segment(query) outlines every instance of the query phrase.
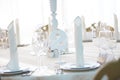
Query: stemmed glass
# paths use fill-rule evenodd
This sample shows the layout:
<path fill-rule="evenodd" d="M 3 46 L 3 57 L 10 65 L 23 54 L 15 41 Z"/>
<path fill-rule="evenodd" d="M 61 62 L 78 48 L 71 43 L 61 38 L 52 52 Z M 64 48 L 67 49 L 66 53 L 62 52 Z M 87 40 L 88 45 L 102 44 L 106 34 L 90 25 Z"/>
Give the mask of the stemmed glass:
<path fill-rule="evenodd" d="M 109 48 L 111 51 L 112 54 L 113 52 L 113 48 L 114 50 L 117 46 L 117 41 L 114 36 L 113 33 L 110 39 Z"/>
<path fill-rule="evenodd" d="M 99 32 L 99 47 L 100 51 L 99 56 L 101 63 L 101 64 L 114 60 L 114 57 L 113 50 L 116 46 L 116 40 L 114 38 L 112 31 L 105 29 L 100 31 Z"/>
<path fill-rule="evenodd" d="M 61 66 L 64 62 L 63 62 L 61 58 L 62 58 L 62 55 L 66 50 L 67 45 L 66 47 L 67 42 L 66 44 L 67 38 L 64 32 L 58 29 L 55 29 L 54 32 L 53 30 L 49 36 L 49 42 L 50 50 L 50 54 L 53 54 L 49 56 L 51 56 L 56 59 L 55 62 L 55 70 L 56 74 L 61 74 L 62 73 Z"/>
<path fill-rule="evenodd" d="M 60 33 L 58 34 L 54 37 L 58 38 L 57 49 L 54 50 L 55 54 L 59 55 L 57 56 L 57 60 L 58 59 L 56 63 L 58 66 L 56 70 L 56 74 L 63 74 L 63 70 L 62 72 L 61 67 L 64 63 L 62 60 L 62 56 L 65 52 L 64 43 L 65 45 L 65 39 L 64 41 L 63 35 L 62 37 Z M 60 41 L 61 38 L 63 38 L 63 40 Z"/>
<path fill-rule="evenodd" d="M 109 61 L 114 60 L 115 60 L 115 56 L 113 51 L 117 46 L 117 40 L 116 40 L 114 35 L 112 34 L 108 45 L 111 53 L 111 57 L 107 60 L 111 60 Z"/>
<path fill-rule="evenodd" d="M 45 56 L 46 55 L 47 47 L 48 49 L 48 45 L 47 41 L 48 43 L 47 38 L 47 33 L 41 30 L 42 31 L 35 31 L 32 38 L 32 44 L 33 50 L 35 53 L 35 54 L 38 58 L 37 57 L 38 62 L 37 60 L 38 64 L 38 69 L 39 71 L 43 70 L 42 61 L 42 56 Z"/>
<path fill-rule="evenodd" d="M 106 23 L 100 23 L 98 27 L 98 31 L 97 29 L 98 32 L 95 34 L 97 34 L 96 38 L 93 38 L 93 42 L 95 46 L 99 48 L 99 55 L 97 59 L 99 59 L 97 61 L 101 64 L 114 60 L 115 58 L 113 53 L 113 49 L 116 48 L 116 41 L 115 36 L 114 36 L 112 31 L 111 31 L 109 26 L 106 25 Z"/>
<path fill-rule="evenodd" d="M 57 49 L 55 51 L 58 55 L 57 59 L 58 59 L 56 63 L 57 65 L 55 72 L 56 70 L 56 74 L 63 74 L 63 71 L 61 69 L 61 65 L 65 63 L 63 62 L 62 61 L 62 54 L 65 52 L 63 50 Z"/>
<path fill-rule="evenodd" d="M 8 41 L 7 30 L 1 30 L 0 33 L 0 44 L 1 48 L 5 48 L 4 49 L 8 47 Z"/>

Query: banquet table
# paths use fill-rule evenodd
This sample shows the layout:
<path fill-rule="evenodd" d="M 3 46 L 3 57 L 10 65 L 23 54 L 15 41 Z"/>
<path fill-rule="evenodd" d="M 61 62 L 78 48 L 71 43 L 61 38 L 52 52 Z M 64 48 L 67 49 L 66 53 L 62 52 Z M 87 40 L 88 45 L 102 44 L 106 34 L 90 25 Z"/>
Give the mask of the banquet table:
<path fill-rule="evenodd" d="M 47 67 L 44 71 L 40 72 L 34 71 L 36 72 L 32 72 L 34 73 L 30 75 L 21 75 L 5 76 L 0 76 L 0 79 L 3 80 L 93 80 L 93 78 L 99 69 L 100 68 L 96 69 L 87 71 L 84 71 L 75 72 L 67 71 L 69 72 L 63 71 L 63 74 L 56 74 L 55 71 L 55 63 L 57 60 L 57 58 L 53 58 L 46 56 L 42 56 L 43 61 L 42 65 L 47 66 Z M 24 68 L 28 69 L 26 68 L 34 70 L 38 65 L 37 64 L 37 56 L 35 56 L 33 52 L 32 47 L 30 44 L 29 46 L 19 47 L 18 47 L 19 63 L 20 67 Z M 87 62 L 96 62 L 97 60 L 98 55 L 99 51 L 97 47 L 91 42 L 83 42 L 84 50 L 84 61 Z M 70 51 L 67 53 L 61 56 L 62 61 L 66 63 L 75 63 L 76 57 L 74 56 L 76 56 L 74 52 L 74 48 L 73 47 L 69 47 Z M 9 59 L 9 48 L 5 49 L 1 48 L 0 51 L 0 66 L 6 65 L 8 63 Z M 117 42 L 117 46 L 113 51 L 114 53 L 116 58 L 119 58 L 120 56 L 120 49 L 119 51 L 120 47 L 120 44 L 118 43 Z"/>

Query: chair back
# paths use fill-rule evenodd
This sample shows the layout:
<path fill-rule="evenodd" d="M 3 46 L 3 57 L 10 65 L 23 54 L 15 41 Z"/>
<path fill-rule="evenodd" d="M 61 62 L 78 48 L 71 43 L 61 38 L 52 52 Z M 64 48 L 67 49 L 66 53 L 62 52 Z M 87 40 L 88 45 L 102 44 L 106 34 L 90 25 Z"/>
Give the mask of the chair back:
<path fill-rule="evenodd" d="M 119 60 L 110 62 L 105 64 L 106 65 L 102 65 L 104 66 L 99 70 L 97 74 L 95 75 L 94 80 L 103 80 L 103 77 L 106 76 L 107 76 L 108 80 L 120 80 L 120 58 Z"/>

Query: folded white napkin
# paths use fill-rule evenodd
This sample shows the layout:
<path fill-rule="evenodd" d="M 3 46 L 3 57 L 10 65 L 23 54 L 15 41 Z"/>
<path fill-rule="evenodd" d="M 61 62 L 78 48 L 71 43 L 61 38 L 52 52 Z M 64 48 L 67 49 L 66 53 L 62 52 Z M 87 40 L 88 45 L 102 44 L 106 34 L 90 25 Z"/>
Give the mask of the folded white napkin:
<path fill-rule="evenodd" d="M 83 55 L 84 57 L 83 50 L 82 37 L 82 31 L 81 18 L 78 16 L 77 16 L 74 21 L 74 28 L 75 26 L 74 31 L 75 44 L 76 54 L 76 63 L 78 67 L 84 67 L 84 59 Z"/>
<path fill-rule="evenodd" d="M 13 21 L 9 24 L 8 29 L 8 38 L 9 42 L 10 54 L 10 60 L 7 66 L 7 68 L 13 71 L 19 70 L 18 57 L 17 48 L 15 35 L 14 30 L 14 22 Z"/>

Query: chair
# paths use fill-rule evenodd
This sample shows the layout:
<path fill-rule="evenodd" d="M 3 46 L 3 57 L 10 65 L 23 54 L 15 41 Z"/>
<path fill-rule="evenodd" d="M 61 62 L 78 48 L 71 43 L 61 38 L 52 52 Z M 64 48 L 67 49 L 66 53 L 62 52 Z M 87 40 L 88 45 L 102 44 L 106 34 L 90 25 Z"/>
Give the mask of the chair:
<path fill-rule="evenodd" d="M 79 17 L 81 18 L 82 32 L 83 32 L 82 35 L 83 42 L 91 42 L 92 40 L 92 31 L 85 31 L 87 30 L 85 22 L 85 17 L 83 16 Z M 90 28 L 89 26 L 88 30 Z"/>
<path fill-rule="evenodd" d="M 94 79 L 95 80 L 104 80 L 102 79 L 106 76 L 108 79 L 109 80 L 120 80 L 120 58 L 118 61 L 114 61 L 107 63 L 104 65 L 103 66 L 98 72 L 95 76 Z M 106 80 L 106 79 L 105 78 L 105 80 Z"/>

